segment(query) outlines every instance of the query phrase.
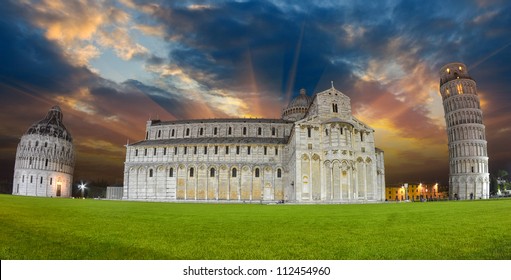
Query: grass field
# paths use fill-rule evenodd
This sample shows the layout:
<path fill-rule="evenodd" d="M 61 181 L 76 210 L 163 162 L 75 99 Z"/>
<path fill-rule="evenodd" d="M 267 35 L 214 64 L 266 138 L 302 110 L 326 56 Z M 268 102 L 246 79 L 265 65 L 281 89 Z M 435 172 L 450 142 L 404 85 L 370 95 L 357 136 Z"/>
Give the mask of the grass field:
<path fill-rule="evenodd" d="M 361 205 L 264 205 L 157 203 L 24 197 L 5 195 L 0 195 L 0 259 L 194 259 L 214 259 L 218 260 L 237 259 L 302 259 L 307 260 L 368 259 L 511 259 L 511 200 L 371 204 Z"/>

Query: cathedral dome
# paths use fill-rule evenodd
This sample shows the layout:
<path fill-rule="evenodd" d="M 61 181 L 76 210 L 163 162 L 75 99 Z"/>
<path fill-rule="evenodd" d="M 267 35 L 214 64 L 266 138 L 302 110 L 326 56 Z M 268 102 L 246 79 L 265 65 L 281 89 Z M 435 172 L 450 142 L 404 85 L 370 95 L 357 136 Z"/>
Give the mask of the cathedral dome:
<path fill-rule="evenodd" d="M 306 93 L 305 89 L 301 89 L 299 95 L 290 102 L 286 109 L 285 108 L 282 115 L 282 119 L 295 121 L 303 118 L 307 112 L 309 107 L 312 102 L 312 98 L 306 94 Z"/>
<path fill-rule="evenodd" d="M 27 130 L 26 134 L 33 134 L 46 136 L 51 136 L 66 140 L 72 142 L 72 137 L 71 135 L 62 122 L 63 118 L 62 112 L 59 106 L 53 106 L 47 114 L 45 118 L 35 123 Z"/>
<path fill-rule="evenodd" d="M 300 95 L 298 96 L 290 102 L 287 108 L 306 107 L 308 108 L 312 100 L 312 99 L 310 96 L 306 95 L 306 93 L 304 89 L 303 88 L 300 92 Z"/>

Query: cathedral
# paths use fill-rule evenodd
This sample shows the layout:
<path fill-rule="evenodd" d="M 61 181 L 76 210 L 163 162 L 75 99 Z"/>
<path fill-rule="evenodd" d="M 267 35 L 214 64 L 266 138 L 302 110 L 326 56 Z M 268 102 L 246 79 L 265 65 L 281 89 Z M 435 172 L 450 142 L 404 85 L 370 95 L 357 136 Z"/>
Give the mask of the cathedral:
<path fill-rule="evenodd" d="M 48 197 L 71 197 L 72 193 L 72 188 L 74 165 L 74 152 L 73 148 L 72 137 L 70 133 L 63 124 L 63 115 L 60 107 L 55 106 L 50 109 L 45 118 L 33 124 L 21 138 L 17 148 L 13 182 L 13 195 L 39 196 Z"/>
<path fill-rule="evenodd" d="M 123 200 L 163 201 L 232 202 L 242 203 L 265 202 L 320 203 L 355 203 L 380 202 L 385 200 L 384 152 L 374 146 L 374 129 L 352 116 L 350 98 L 332 86 L 328 89 L 310 96 L 304 90 L 283 110 L 281 119 L 259 119 L 249 118 L 227 119 L 198 119 L 169 121 L 151 120 L 147 122 L 144 140 L 127 145 L 124 173 Z"/>

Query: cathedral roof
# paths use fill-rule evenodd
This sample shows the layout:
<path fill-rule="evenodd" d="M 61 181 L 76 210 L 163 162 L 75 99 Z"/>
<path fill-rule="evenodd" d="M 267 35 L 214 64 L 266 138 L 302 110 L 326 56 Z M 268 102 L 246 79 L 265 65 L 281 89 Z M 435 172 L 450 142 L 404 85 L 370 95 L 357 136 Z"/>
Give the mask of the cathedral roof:
<path fill-rule="evenodd" d="M 164 145 L 168 145 L 191 144 L 189 145 L 198 144 L 287 144 L 288 140 L 288 137 L 282 138 L 256 137 L 199 137 L 195 138 L 181 138 L 169 139 L 149 140 L 145 140 L 131 144 L 131 146 L 141 146 Z"/>
<path fill-rule="evenodd" d="M 180 120 L 166 121 L 152 120 L 150 125 L 162 125 L 177 124 L 200 123 L 293 123 L 287 120 L 279 119 L 275 119 L 253 118 L 219 118 L 217 119 L 196 119 Z"/>
<path fill-rule="evenodd" d="M 72 137 L 69 131 L 67 130 L 62 121 L 63 119 L 63 115 L 61 110 L 59 106 L 53 106 L 48 112 L 45 118 L 35 123 L 29 128 L 25 134 L 34 134 L 46 136 L 51 136 L 63 139 L 72 142 Z"/>

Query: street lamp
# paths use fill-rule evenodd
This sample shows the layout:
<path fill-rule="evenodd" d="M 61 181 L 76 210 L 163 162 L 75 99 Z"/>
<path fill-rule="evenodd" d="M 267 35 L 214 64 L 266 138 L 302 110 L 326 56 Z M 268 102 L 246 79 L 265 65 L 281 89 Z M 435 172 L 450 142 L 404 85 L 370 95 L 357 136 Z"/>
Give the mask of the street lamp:
<path fill-rule="evenodd" d="M 86 184 L 82 182 L 78 185 L 78 187 L 81 191 L 81 196 L 83 200 L 84 198 L 84 191 L 86 188 Z"/>

